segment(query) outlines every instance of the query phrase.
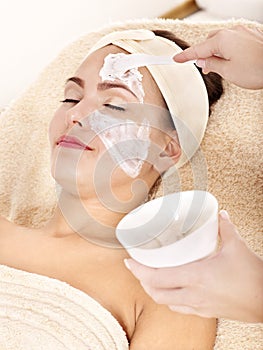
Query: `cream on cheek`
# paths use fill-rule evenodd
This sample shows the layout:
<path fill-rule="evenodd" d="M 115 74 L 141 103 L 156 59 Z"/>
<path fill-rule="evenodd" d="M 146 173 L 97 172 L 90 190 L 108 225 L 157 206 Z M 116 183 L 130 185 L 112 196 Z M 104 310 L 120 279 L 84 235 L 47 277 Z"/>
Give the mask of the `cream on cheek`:
<path fill-rule="evenodd" d="M 124 120 L 113 117 L 111 115 L 102 113 L 99 111 L 95 111 L 89 118 L 89 124 L 92 130 L 99 136 L 115 163 L 129 176 L 133 178 L 138 176 L 145 161 L 148 155 L 150 144 L 150 140 L 149 136 L 150 132 L 150 127 L 149 123 L 145 118 L 140 125 L 131 120 L 127 119 Z"/>

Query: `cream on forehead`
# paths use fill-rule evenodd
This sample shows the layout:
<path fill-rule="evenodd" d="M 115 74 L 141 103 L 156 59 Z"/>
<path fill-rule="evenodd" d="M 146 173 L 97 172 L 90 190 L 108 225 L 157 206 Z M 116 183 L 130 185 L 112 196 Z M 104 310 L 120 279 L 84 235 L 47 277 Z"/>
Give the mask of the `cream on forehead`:
<path fill-rule="evenodd" d="M 127 55 L 123 53 L 118 53 L 116 54 L 110 54 L 106 56 L 104 60 L 104 64 L 99 73 L 99 75 L 103 81 L 110 81 L 119 80 L 129 87 L 129 88 L 138 98 L 140 103 L 143 103 L 143 101 L 145 94 L 143 89 L 142 82 L 143 75 L 139 72 L 138 68 L 133 68 L 126 72 L 117 71 L 114 67 L 118 67 L 118 60 L 122 57 Z"/>

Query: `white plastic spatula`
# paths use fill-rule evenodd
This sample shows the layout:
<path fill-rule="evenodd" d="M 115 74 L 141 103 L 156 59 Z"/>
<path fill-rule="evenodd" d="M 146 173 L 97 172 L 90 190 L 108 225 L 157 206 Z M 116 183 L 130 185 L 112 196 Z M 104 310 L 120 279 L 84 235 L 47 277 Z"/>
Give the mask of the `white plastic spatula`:
<path fill-rule="evenodd" d="M 145 54 L 135 53 L 137 54 L 129 54 L 118 57 L 118 59 L 113 62 L 112 63 L 112 67 L 113 71 L 120 73 L 120 72 L 124 73 L 130 69 L 149 65 L 174 65 L 176 64 L 181 65 L 188 64 L 192 64 L 196 63 L 196 60 L 189 61 L 182 63 L 178 63 L 173 60 L 173 57 L 165 56 L 160 56 Z"/>

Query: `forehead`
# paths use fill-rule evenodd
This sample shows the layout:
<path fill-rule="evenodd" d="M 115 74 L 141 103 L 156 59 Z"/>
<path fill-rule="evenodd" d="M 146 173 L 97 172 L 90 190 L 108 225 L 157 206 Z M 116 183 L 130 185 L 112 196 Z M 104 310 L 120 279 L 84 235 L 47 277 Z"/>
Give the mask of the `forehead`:
<path fill-rule="evenodd" d="M 87 71 L 93 71 L 94 73 L 98 73 L 102 67 L 104 62 L 104 59 L 108 54 L 113 53 L 118 53 L 122 52 L 123 53 L 127 53 L 126 51 L 113 45 L 108 45 L 93 52 L 87 56 L 80 66 L 77 71 L 77 73 L 81 73 Z"/>
<path fill-rule="evenodd" d="M 129 54 L 128 52 L 114 45 L 108 45 L 96 51 L 87 56 L 78 69 L 76 75 L 90 84 L 92 82 L 96 83 L 101 82 L 101 78 L 99 77 L 99 73 L 104 63 L 105 57 L 111 53 L 124 53 Z M 158 87 L 155 81 L 152 77 L 147 68 L 141 67 L 139 70 L 143 76 L 142 83 L 144 89 L 145 95 L 144 102 L 152 104 L 166 108 L 165 103 Z"/>

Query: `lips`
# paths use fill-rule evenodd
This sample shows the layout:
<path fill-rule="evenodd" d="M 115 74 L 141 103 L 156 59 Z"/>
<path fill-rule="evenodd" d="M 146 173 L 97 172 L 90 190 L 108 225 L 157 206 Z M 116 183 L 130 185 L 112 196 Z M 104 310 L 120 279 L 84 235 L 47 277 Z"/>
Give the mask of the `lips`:
<path fill-rule="evenodd" d="M 85 150 L 92 151 L 93 149 L 79 140 L 78 138 L 70 136 L 63 135 L 57 140 L 56 145 L 63 147 L 70 148 L 80 149 Z"/>

